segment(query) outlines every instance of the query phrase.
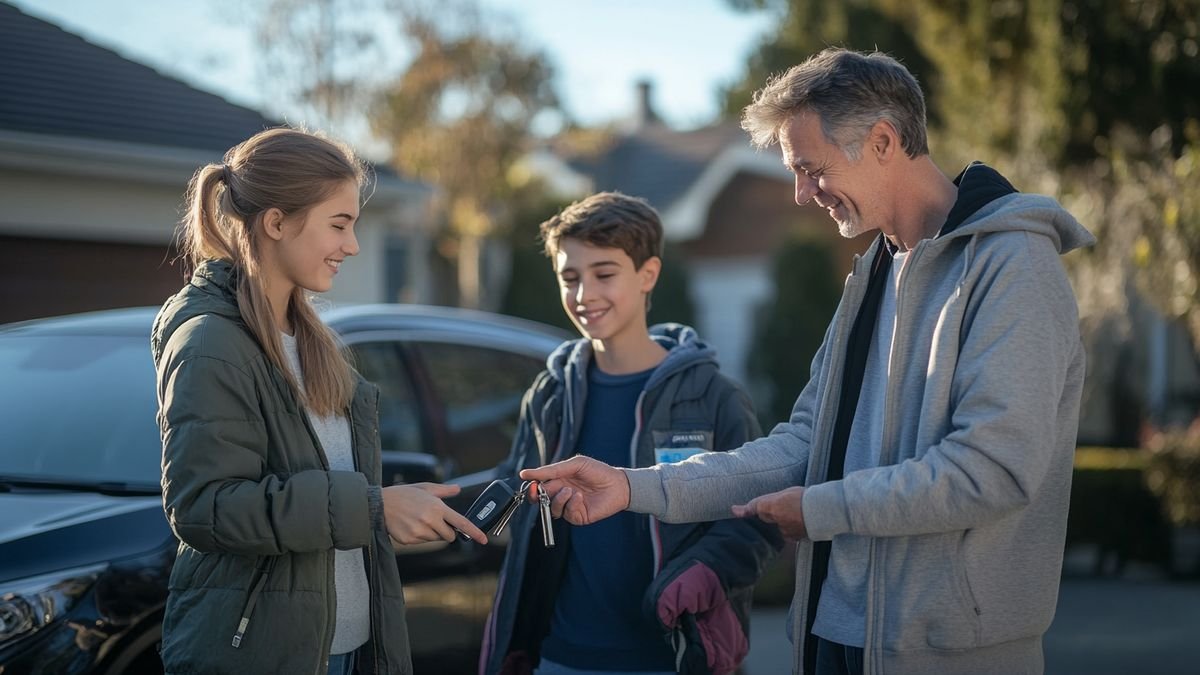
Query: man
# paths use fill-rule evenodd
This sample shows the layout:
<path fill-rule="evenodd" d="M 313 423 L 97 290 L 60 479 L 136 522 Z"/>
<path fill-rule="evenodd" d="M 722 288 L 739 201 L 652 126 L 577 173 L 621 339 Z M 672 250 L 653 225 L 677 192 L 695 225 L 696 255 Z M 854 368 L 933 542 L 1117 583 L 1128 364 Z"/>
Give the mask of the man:
<path fill-rule="evenodd" d="M 522 473 L 554 494 L 553 511 L 575 524 L 593 522 L 623 509 L 652 514 L 668 522 L 715 519 L 730 514 L 777 523 L 786 536 L 799 541 L 790 627 L 797 673 L 1038 673 L 1044 669 L 1041 640 L 1055 612 L 1084 365 L 1074 297 L 1058 256 L 1095 239 L 1051 198 L 1019 194 L 999 173 L 979 162 L 968 166 L 953 182 L 940 172 L 928 154 L 923 96 L 913 76 L 889 55 L 828 49 L 767 83 L 744 112 L 743 124 L 759 147 L 779 141 L 785 165 L 795 174 L 797 204 L 816 200 L 847 237 L 878 229 L 881 235 L 865 256 L 857 257 L 844 294 L 788 423 L 730 453 L 696 455 L 681 463 L 621 471 L 584 457 Z"/>

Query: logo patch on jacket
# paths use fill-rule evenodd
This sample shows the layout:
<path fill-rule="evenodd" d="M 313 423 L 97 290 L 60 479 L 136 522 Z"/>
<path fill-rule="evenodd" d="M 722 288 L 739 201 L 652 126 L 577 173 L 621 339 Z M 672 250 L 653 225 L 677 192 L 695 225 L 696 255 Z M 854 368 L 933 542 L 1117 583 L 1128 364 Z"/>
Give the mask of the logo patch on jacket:
<path fill-rule="evenodd" d="M 669 431 L 653 431 L 656 463 L 671 463 L 681 461 L 697 454 L 712 451 L 713 447 L 713 432 L 709 430 L 669 430 Z"/>

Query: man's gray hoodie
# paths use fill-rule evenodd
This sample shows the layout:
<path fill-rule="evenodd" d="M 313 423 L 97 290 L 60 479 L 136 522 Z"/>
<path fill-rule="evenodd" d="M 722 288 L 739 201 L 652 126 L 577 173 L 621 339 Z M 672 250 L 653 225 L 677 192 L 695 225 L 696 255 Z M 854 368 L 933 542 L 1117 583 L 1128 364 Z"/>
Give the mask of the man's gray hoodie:
<path fill-rule="evenodd" d="M 838 308 L 790 418 L 765 437 L 732 452 L 698 455 L 682 463 L 628 471 L 632 509 L 672 522 L 725 518 L 734 504 L 796 485 L 807 486 L 802 509 L 810 539 L 800 542 L 789 631 L 796 653 L 794 673 L 803 671 L 813 544 L 847 532 L 872 537 L 868 557 L 864 673 L 1034 673 L 1043 671 L 1041 638 L 1053 619 L 1058 590 L 1085 357 L 1079 334 L 1076 302 L 1059 255 L 1094 242 L 1090 234 L 1051 198 L 1012 192 L 973 209 L 958 226 L 912 248 L 899 278 L 894 335 L 877 466 L 824 483 L 850 331 L 866 292 L 870 259 L 857 256 Z M 978 176 L 1002 178 L 984 165 L 971 165 L 962 181 Z"/>

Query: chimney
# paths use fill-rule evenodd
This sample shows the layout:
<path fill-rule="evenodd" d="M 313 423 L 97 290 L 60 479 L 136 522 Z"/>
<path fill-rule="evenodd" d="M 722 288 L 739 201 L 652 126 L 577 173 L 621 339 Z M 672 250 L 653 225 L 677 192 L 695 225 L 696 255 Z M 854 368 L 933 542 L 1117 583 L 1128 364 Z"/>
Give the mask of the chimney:
<path fill-rule="evenodd" d="M 663 123 L 661 119 L 655 111 L 652 105 L 651 99 L 653 91 L 653 82 L 648 79 L 637 80 L 637 108 L 634 121 L 634 129 L 638 130 Z"/>

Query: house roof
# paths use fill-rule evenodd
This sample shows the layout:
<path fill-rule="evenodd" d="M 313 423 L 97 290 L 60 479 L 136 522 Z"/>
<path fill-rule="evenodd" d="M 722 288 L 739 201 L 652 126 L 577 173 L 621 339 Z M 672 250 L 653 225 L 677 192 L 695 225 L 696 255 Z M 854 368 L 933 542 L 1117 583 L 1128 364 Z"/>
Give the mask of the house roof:
<path fill-rule="evenodd" d="M 669 209 L 679 199 L 683 197 L 715 158 L 731 144 L 746 144 L 745 136 L 736 123 L 730 122 L 681 133 L 660 124 L 647 125 L 616 139 L 614 143 L 599 153 L 568 155 L 565 159 L 572 169 L 591 178 L 596 190 L 616 190 L 646 199 L 659 210 Z"/>
<path fill-rule="evenodd" d="M 29 15 L 0 0 L 0 93 L 0 131 L 7 146 L 34 147 L 42 154 L 48 152 L 93 161 L 100 155 L 100 164 L 109 174 L 115 170 L 113 159 L 130 172 L 139 161 L 148 161 L 147 171 L 160 172 L 162 156 L 172 163 L 193 167 L 198 157 L 221 153 L 255 133 L 282 124 L 253 109 L 237 105 L 86 40 L 51 23 Z M 400 177 L 389 167 L 376 164 L 377 194 L 428 192 L 429 186 Z"/>
<path fill-rule="evenodd" d="M 0 98 L 0 129 L 13 131 L 215 151 L 221 152 L 264 128 L 279 125 L 254 110 L 236 105 L 218 96 L 200 90 L 25 13 L 10 4 L 0 3 L 0 90 L 7 94 Z"/>

